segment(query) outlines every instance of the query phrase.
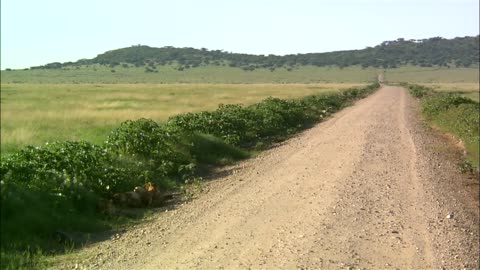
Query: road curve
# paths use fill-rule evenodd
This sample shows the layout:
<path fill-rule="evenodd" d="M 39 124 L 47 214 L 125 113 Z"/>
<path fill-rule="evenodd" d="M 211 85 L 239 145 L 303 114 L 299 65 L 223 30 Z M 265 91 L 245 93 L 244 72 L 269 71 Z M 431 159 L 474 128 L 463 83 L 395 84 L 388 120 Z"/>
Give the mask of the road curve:
<path fill-rule="evenodd" d="M 446 189 L 459 188 L 448 179 L 466 177 L 457 175 L 453 165 L 428 153 L 436 139 L 425 138 L 415 111 L 416 104 L 403 88 L 385 86 L 372 95 L 297 136 L 255 158 L 224 169 L 215 180 L 206 185 L 205 192 L 196 199 L 173 210 L 158 215 L 148 222 L 129 231 L 116 240 L 105 241 L 90 248 L 92 268 L 111 269 L 443 269 L 475 269 L 478 264 L 478 201 L 467 199 L 472 193 L 462 193 Z"/>

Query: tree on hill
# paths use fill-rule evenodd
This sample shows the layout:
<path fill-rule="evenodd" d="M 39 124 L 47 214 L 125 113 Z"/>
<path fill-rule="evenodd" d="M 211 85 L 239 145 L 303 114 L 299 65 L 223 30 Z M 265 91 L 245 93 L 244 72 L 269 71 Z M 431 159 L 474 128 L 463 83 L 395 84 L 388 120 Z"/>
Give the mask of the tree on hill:
<path fill-rule="evenodd" d="M 452 39 L 446 39 L 439 37 L 417 40 L 413 39 L 407 40 L 401 38 L 391 41 L 385 41 L 374 47 L 370 47 L 360 50 L 352 50 L 321 53 L 293 54 L 283 56 L 271 55 L 255 55 L 226 52 L 222 50 L 195 49 L 190 47 L 182 48 L 168 47 L 156 48 L 143 45 L 136 45 L 131 47 L 108 51 L 92 59 L 82 59 L 73 63 L 52 63 L 33 68 L 55 69 L 67 66 L 98 64 L 114 67 L 123 64 L 135 65 L 139 67 L 148 65 L 152 66 L 176 63 L 181 66 L 194 68 L 204 65 L 227 65 L 231 67 L 237 67 L 246 70 L 261 68 L 272 70 L 286 66 L 290 67 L 307 65 L 320 66 L 333 66 L 346 67 L 354 65 L 360 65 L 364 68 L 371 67 L 377 67 L 390 68 L 409 64 L 423 66 L 447 66 L 451 65 L 467 67 L 479 64 L 479 36 L 473 37 L 459 37 Z"/>

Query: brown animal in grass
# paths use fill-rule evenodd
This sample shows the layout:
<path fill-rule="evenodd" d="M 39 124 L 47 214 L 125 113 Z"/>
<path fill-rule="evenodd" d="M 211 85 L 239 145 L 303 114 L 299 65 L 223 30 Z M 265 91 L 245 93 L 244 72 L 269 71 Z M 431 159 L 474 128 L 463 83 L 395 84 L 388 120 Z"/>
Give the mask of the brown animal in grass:
<path fill-rule="evenodd" d="M 149 204 L 149 205 L 153 207 L 157 207 L 162 206 L 165 202 L 165 201 L 173 198 L 173 194 L 171 194 L 163 193 L 154 183 L 148 182 L 144 186 L 148 194 Z"/>
<path fill-rule="evenodd" d="M 150 206 L 157 207 L 162 205 L 165 200 L 172 198 L 172 194 L 163 194 L 160 190 L 154 183 L 148 182 L 143 186 L 139 186 L 135 187 L 133 191 L 129 192 L 122 193 L 118 193 L 113 196 L 113 201 L 117 204 L 126 207 L 145 207 Z"/>
<path fill-rule="evenodd" d="M 144 186 L 147 192 L 147 195 L 148 205 L 153 207 L 161 205 L 163 201 L 162 196 L 162 194 L 160 190 L 154 183 L 149 182 L 144 185 Z"/>

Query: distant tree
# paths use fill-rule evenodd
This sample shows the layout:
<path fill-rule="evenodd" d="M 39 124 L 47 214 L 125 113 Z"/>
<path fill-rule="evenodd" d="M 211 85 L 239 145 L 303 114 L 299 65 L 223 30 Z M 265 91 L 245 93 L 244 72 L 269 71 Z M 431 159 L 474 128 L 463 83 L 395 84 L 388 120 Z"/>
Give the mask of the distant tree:
<path fill-rule="evenodd" d="M 53 63 L 46 64 L 44 67 L 44 68 L 49 69 L 58 69 L 62 68 L 63 65 L 61 63 L 57 62 L 53 62 Z"/>
<path fill-rule="evenodd" d="M 169 46 L 160 48 L 155 48 L 142 45 L 135 45 L 131 47 L 105 52 L 92 59 L 81 59 L 76 62 L 69 62 L 63 63 L 55 62 L 42 66 L 32 67 L 32 69 L 52 69 L 65 67 L 98 64 L 112 68 L 121 63 L 138 67 L 149 66 L 153 69 L 154 66 L 167 64 L 172 65 L 178 64 L 184 68 L 204 65 L 227 66 L 250 70 L 252 65 L 254 69 L 265 68 L 280 68 L 284 66 L 292 67 L 307 65 L 320 66 L 338 66 L 342 68 L 347 66 L 358 65 L 364 68 L 371 67 L 391 67 L 409 64 L 428 66 L 443 66 L 447 63 L 454 63 L 458 66 L 470 66 L 479 64 L 479 36 L 473 37 L 461 37 L 452 39 L 436 38 L 416 40 L 400 38 L 393 41 L 384 41 L 379 45 L 359 50 L 342 51 L 323 53 L 294 54 L 281 56 L 273 55 L 252 55 L 227 52 L 222 50 L 209 50 L 205 48 L 198 49 L 190 48 L 177 48 Z"/>

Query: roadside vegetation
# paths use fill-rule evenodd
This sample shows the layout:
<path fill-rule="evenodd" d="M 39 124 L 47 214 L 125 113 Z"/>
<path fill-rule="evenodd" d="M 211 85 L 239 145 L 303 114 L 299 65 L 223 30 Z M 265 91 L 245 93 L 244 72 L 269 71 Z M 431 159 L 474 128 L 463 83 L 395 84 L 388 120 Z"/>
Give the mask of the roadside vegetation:
<path fill-rule="evenodd" d="M 448 92 L 444 90 L 439 93 L 432 88 L 420 85 L 408 85 L 411 94 L 416 97 L 421 99 L 421 106 L 422 112 L 429 123 L 441 129 L 442 131 L 451 133 L 462 140 L 467 152 L 467 159 L 470 164 L 463 167 L 472 168 L 472 164 L 478 169 L 480 166 L 479 139 L 479 106 L 478 99 L 474 100 L 462 95 L 456 91 Z"/>
<path fill-rule="evenodd" d="M 431 88 L 436 92 L 455 93 L 474 100 L 478 102 L 480 101 L 480 85 L 478 82 L 474 83 L 463 83 L 459 82 L 455 83 L 452 82 L 448 83 L 441 83 L 438 82 L 434 83 L 421 83 L 421 85 Z M 480 73 L 478 74 L 480 78 Z"/>
<path fill-rule="evenodd" d="M 26 145 L 43 145 L 47 142 L 70 140 L 82 140 L 101 145 L 112 129 L 129 119 L 149 118 L 157 122 L 165 122 L 170 117 L 181 113 L 214 110 L 220 104 L 228 104 L 239 103 L 246 105 L 256 103 L 270 96 L 285 99 L 300 98 L 309 95 L 325 93 L 331 93 L 350 88 L 364 86 L 358 83 L 352 84 L 330 83 L 326 84 L 93 84 L 2 84 L 1 97 L 1 139 L 2 156 L 19 150 Z"/>
<path fill-rule="evenodd" d="M 357 100 L 375 91 L 380 85 L 374 84 L 361 88 L 353 88 L 334 93 L 315 95 L 294 99 L 267 98 L 261 102 L 249 105 L 220 105 L 216 110 L 181 114 L 170 117 L 164 124 L 148 119 L 128 120 L 113 129 L 103 143 L 95 144 L 83 141 L 60 141 L 41 146 L 28 146 L 12 154 L 2 158 L 0 166 L 1 186 L 1 263 L 3 269 L 29 269 L 45 267 L 46 255 L 67 251 L 85 241 L 65 241 L 57 232 L 82 233 L 79 238 L 88 238 L 88 233 L 105 230 L 126 221 L 125 217 L 100 212 L 97 206 L 102 199 L 111 199 L 115 193 L 128 191 L 147 182 L 155 183 L 163 190 L 179 189 L 184 183 L 199 181 L 198 171 L 212 166 L 228 164 L 236 160 L 248 157 L 250 151 L 263 149 L 308 127 Z"/>

